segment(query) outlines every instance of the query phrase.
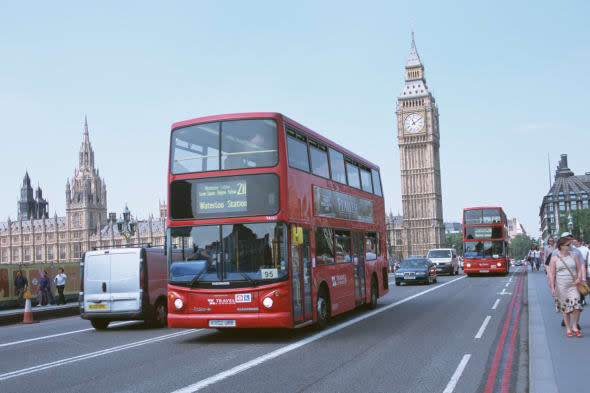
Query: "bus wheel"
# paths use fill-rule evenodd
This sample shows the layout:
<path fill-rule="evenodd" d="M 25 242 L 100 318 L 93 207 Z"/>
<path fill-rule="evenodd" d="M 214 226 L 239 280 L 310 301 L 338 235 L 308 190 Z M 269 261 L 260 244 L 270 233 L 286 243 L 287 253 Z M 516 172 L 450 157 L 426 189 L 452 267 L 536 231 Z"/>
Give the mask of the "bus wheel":
<path fill-rule="evenodd" d="M 370 301 L 369 306 L 368 304 L 369 309 L 375 309 L 377 308 L 378 294 L 378 289 L 376 280 L 373 277 L 371 285 L 371 294 Z"/>
<path fill-rule="evenodd" d="M 91 325 L 97 330 L 103 330 L 107 328 L 110 322 L 109 320 L 91 320 Z"/>
<path fill-rule="evenodd" d="M 327 326 L 329 317 L 329 300 L 326 294 L 326 290 L 321 290 L 318 296 L 316 305 L 317 315 L 317 326 L 319 330 L 323 329 Z"/>

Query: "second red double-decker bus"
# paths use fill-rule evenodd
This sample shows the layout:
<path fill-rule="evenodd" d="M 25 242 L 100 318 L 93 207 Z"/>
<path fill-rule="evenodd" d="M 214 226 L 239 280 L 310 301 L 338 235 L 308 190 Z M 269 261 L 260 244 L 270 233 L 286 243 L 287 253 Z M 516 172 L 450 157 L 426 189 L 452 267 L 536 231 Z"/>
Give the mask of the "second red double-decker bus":
<path fill-rule="evenodd" d="M 315 323 L 323 328 L 330 317 L 364 304 L 375 307 L 378 299 L 389 291 L 385 247 L 385 224 L 384 203 L 378 167 L 279 113 L 250 113 L 206 117 L 172 124 L 168 185 L 167 251 L 169 267 L 168 323 L 170 327 L 207 328 L 300 327 Z"/>
<path fill-rule="evenodd" d="M 509 256 L 509 241 L 506 215 L 501 207 L 473 207 L 463 209 L 463 243 L 464 265 L 463 270 L 467 275 L 471 275 L 475 273 L 497 273 L 508 274 L 510 269 Z"/>

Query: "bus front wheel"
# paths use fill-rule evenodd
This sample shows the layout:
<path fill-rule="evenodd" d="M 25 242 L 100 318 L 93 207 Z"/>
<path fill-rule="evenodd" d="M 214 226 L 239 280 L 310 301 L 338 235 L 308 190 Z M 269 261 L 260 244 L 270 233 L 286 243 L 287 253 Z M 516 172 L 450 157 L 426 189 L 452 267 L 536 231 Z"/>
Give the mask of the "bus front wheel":
<path fill-rule="evenodd" d="M 323 329 L 327 326 L 329 318 L 329 300 L 325 290 L 323 290 L 319 293 L 316 304 L 317 318 L 317 326 L 319 330 Z"/>
<path fill-rule="evenodd" d="M 375 309 L 377 308 L 378 296 L 378 286 L 377 282 L 374 277 L 372 280 L 370 298 L 369 309 Z"/>

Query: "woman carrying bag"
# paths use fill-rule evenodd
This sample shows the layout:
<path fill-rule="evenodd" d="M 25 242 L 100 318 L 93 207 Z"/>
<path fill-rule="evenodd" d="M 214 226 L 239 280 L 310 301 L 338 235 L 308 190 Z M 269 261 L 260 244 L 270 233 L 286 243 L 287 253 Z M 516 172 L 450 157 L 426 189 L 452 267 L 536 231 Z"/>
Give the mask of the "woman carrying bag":
<path fill-rule="evenodd" d="M 581 297 L 577 285 L 582 282 L 582 266 L 575 253 L 570 253 L 571 244 L 572 240 L 562 236 L 558 241 L 557 245 L 558 253 L 551 258 L 549 266 L 548 277 L 552 295 L 555 299 L 557 313 L 562 313 L 566 329 L 566 337 L 582 337 L 582 333 L 578 328 L 580 313 L 583 309 L 581 302 Z M 573 323 L 570 328 L 570 314 L 573 315 Z M 573 273 L 577 271 L 577 275 Z"/>

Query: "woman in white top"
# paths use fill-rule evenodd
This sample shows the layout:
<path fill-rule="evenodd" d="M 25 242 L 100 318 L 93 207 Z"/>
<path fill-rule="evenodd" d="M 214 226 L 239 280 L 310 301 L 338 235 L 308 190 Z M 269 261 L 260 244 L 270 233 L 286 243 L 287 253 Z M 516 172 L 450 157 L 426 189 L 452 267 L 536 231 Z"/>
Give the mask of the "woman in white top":
<path fill-rule="evenodd" d="M 578 337 L 582 337 L 582 333 L 577 328 L 579 323 L 580 313 L 583 309 L 581 302 L 581 296 L 575 285 L 582 281 L 582 266 L 576 254 L 570 252 L 571 244 L 572 240 L 562 236 L 557 243 L 558 253 L 552 257 L 549 266 L 548 277 L 552 295 L 555 299 L 557 313 L 562 313 L 565 325 L 567 330 L 566 337 L 571 337 L 574 335 Z M 573 314 L 573 323 L 570 328 L 570 314 Z"/>

